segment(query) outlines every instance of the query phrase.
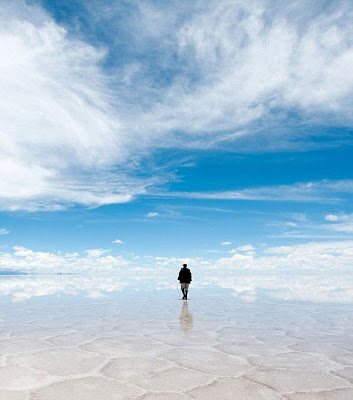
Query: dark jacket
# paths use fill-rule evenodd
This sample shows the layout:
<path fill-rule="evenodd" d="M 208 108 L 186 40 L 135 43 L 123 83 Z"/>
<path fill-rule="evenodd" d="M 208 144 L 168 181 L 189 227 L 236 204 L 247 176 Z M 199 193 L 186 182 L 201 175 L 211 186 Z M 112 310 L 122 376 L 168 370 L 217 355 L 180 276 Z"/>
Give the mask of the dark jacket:
<path fill-rule="evenodd" d="M 182 268 L 179 273 L 178 279 L 180 282 L 181 283 L 190 283 L 192 280 L 192 276 L 190 270 L 187 268 Z"/>

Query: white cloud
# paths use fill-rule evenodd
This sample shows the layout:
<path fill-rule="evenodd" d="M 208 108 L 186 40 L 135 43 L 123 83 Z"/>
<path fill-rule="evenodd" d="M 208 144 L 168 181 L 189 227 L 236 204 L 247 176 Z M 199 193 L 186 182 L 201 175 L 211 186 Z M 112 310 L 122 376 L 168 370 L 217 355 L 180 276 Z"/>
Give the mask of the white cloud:
<path fill-rule="evenodd" d="M 122 166 L 128 154 L 130 166 L 134 165 L 134 155 L 129 151 L 135 146 L 132 133 L 126 133 L 117 113 L 108 79 L 99 65 L 105 56 L 105 52 L 71 36 L 38 6 L 30 5 L 21 0 L 5 1 L 0 12 L 0 89 L 4 100 L 0 106 L 0 118 L 2 122 L 0 132 L 1 147 L 0 152 L 0 209 L 10 210 L 23 209 L 31 211 L 39 209 L 58 210 L 73 204 L 92 206 L 130 201 L 134 196 L 143 193 L 153 180 L 133 178 Z"/>
<path fill-rule="evenodd" d="M 344 214 L 334 215 L 330 214 L 325 216 L 325 220 L 330 222 L 330 224 L 323 225 L 322 228 L 337 232 L 349 233 L 353 233 L 353 214 Z"/>
<path fill-rule="evenodd" d="M 217 269 L 208 269 L 209 276 L 203 280 L 201 285 L 195 280 L 192 285 L 191 292 L 196 287 L 220 287 L 232 290 L 234 295 L 246 301 L 255 301 L 259 295 L 262 300 L 265 295 L 270 298 L 293 301 L 293 300 L 318 302 L 343 303 L 353 303 L 353 289 L 351 276 L 337 272 L 335 275 L 310 273 L 300 276 L 294 276 L 290 274 L 263 273 L 254 271 L 250 274 L 242 273 L 238 271 L 236 275 L 228 275 L 226 280 L 223 275 L 217 275 Z M 91 298 L 99 298 L 108 296 L 112 292 L 121 291 L 139 283 L 149 288 L 148 279 L 151 269 L 145 268 L 134 268 L 134 274 L 138 278 L 134 280 L 126 279 L 125 273 L 93 274 L 77 274 L 55 276 L 42 274 L 38 275 L 18 276 L 14 279 L 0 280 L 0 296 L 12 296 L 13 302 L 22 302 L 33 297 L 57 295 L 74 295 L 83 294 Z M 152 276 L 153 290 L 157 281 L 159 287 L 171 290 L 178 289 L 174 283 L 176 271 L 173 271 L 173 281 L 161 280 L 161 273 L 165 273 L 165 267 L 158 267 L 158 274 Z"/>
<path fill-rule="evenodd" d="M 265 295 L 272 298 L 279 298 L 283 300 L 292 300 L 322 302 L 353 302 L 353 291 L 351 266 L 353 262 L 353 241 L 348 241 L 322 243 L 314 242 L 293 246 L 286 246 L 268 249 L 270 255 L 260 256 L 253 254 L 235 254 L 230 257 L 224 257 L 216 260 L 198 259 L 192 259 L 186 260 L 194 275 L 193 287 L 204 287 L 210 285 L 214 285 L 233 290 L 235 295 L 242 298 L 251 292 L 254 298 Z M 162 257 L 158 259 L 149 259 L 151 271 L 156 267 L 157 271 L 151 279 L 164 279 L 172 282 L 182 259 Z"/>
<path fill-rule="evenodd" d="M 339 224 L 331 225 L 330 229 L 335 231 L 338 232 L 353 233 L 353 220 L 352 222 L 344 224 L 344 223 Z"/>
<path fill-rule="evenodd" d="M 56 295 L 77 295 L 83 292 L 87 297 L 94 298 L 104 297 L 108 293 L 115 291 L 121 291 L 129 284 L 117 276 L 114 277 L 102 275 L 75 275 L 71 274 L 58 276 L 48 275 L 39 275 L 19 276 L 14 280 L 0 280 L 0 295 L 5 296 L 11 295 L 14 302 L 21 302 L 29 299 L 33 297 Z"/>
<path fill-rule="evenodd" d="M 325 216 L 325 220 L 328 221 L 333 222 L 338 221 L 338 217 L 337 215 L 329 214 Z"/>
<path fill-rule="evenodd" d="M 79 254 L 78 252 L 75 252 L 71 253 L 65 253 L 65 257 L 68 258 L 76 258 L 80 255 Z"/>
<path fill-rule="evenodd" d="M 35 253 L 33 251 L 24 247 L 15 245 L 14 247 L 13 245 L 13 250 L 15 250 L 15 256 L 24 257 L 31 256 Z M 40 254 L 45 254 L 43 253 L 37 253 Z"/>
<path fill-rule="evenodd" d="M 97 258 L 101 257 L 104 254 L 110 251 L 111 250 L 103 249 L 89 249 L 85 251 L 87 253 L 88 257 Z"/>
<path fill-rule="evenodd" d="M 157 212 L 150 212 L 145 216 L 148 218 L 153 218 L 159 216 L 159 213 Z"/>
<path fill-rule="evenodd" d="M 148 112 L 139 123 L 152 126 L 159 130 L 188 132 L 188 141 L 183 141 L 184 146 L 199 147 L 209 147 L 218 142 L 235 141 L 240 147 L 249 131 L 248 126 L 262 118 L 267 127 L 276 120 L 282 123 L 285 119 L 287 110 L 294 109 L 317 121 L 326 121 L 335 118 L 335 122 L 351 124 L 350 108 L 353 90 L 353 78 L 349 71 L 353 60 L 353 52 L 351 42 L 352 28 L 350 23 L 352 16 L 352 7 L 346 1 L 338 1 L 329 9 L 316 5 L 309 14 L 306 1 L 286 2 L 279 7 L 270 1 L 255 1 L 250 3 L 242 1 L 217 0 L 191 10 L 190 15 L 178 28 L 171 26 L 176 32 L 177 46 L 174 50 L 176 55 L 183 63 L 185 75 L 177 76 L 172 86 L 166 87 L 164 98 Z M 277 134 L 276 140 L 272 140 L 276 133 L 269 134 L 267 129 L 261 142 L 264 147 L 269 144 L 280 147 L 291 138 Z M 198 79 L 189 79 L 190 75 Z"/>
<path fill-rule="evenodd" d="M 110 51 L 96 48 L 70 34 L 39 6 L 31 5 L 22 0 L 4 0 L 0 11 L 0 89 L 4 100 L 0 106 L 1 127 L 0 132 L 0 210 L 59 210 L 74 204 L 81 204 L 89 207 L 131 201 L 134 197 L 146 193 L 151 185 L 165 181 L 165 177 L 138 178 L 136 171 L 141 156 L 148 157 L 153 148 L 179 147 L 208 148 L 232 142 L 240 148 L 257 149 L 260 141 L 263 150 L 301 142 L 296 134 L 293 142 L 290 133 L 279 134 L 267 128 L 287 120 L 287 112 L 292 110 L 304 114 L 307 121 L 352 125 L 353 76 L 350 72 L 353 61 L 352 36 L 352 8 L 351 3 L 337 0 L 329 9 L 317 5 L 309 7 L 305 1 L 286 2 L 275 8 L 271 1 L 259 0 L 254 2 L 219 0 L 196 5 L 192 1 L 179 6 L 155 7 L 148 1 L 138 6 L 139 12 L 132 19 L 146 22 L 136 25 L 128 21 L 132 34 L 131 51 L 135 50 L 132 65 L 124 65 L 118 60 L 118 74 L 114 77 L 103 70 L 104 58 Z M 187 196 L 198 198 L 260 199 L 285 199 L 283 186 L 278 194 L 273 188 L 202 194 L 192 193 Z M 293 187 L 288 197 L 296 201 L 317 201 L 315 182 L 313 188 Z M 116 25 L 115 14 L 104 7 L 98 22 L 105 23 L 104 18 Z M 161 66 L 172 75 L 162 85 L 157 65 Z M 262 137 L 257 124 L 260 120 L 266 131 Z M 112 31 L 112 46 L 116 41 L 116 33 Z M 156 61 L 154 53 L 162 59 Z M 137 60 L 141 54 L 144 62 Z"/>
<path fill-rule="evenodd" d="M 229 241 L 228 241 L 221 242 L 221 245 L 224 246 L 228 246 L 232 244 L 233 243 Z"/>
<path fill-rule="evenodd" d="M 26 272 L 46 272 L 55 273 L 60 272 L 64 273 L 81 272 L 101 272 L 118 271 L 120 267 L 128 265 L 130 263 L 121 256 L 105 255 L 110 250 L 100 249 L 90 249 L 86 251 L 87 256 L 81 257 L 77 252 L 71 253 L 65 253 L 64 255 L 60 252 L 55 253 L 36 251 L 20 246 L 13 246 L 13 253 L 0 253 L 0 270 L 14 270 Z"/>
<path fill-rule="evenodd" d="M 8 229 L 4 228 L 0 228 L 0 235 L 6 235 L 10 233 L 10 231 Z"/>
<path fill-rule="evenodd" d="M 123 242 L 123 241 L 119 239 L 115 239 L 112 243 L 117 244 L 123 244 L 126 242 Z"/>
<path fill-rule="evenodd" d="M 13 253 L 0 253 L 0 269 L 30 272 L 42 272 L 85 273 L 78 275 L 51 277 L 34 275 L 14 280 L 0 280 L 0 294 L 13 294 L 16 302 L 35 296 L 55 294 L 60 292 L 74 294 L 84 290 L 90 296 L 97 297 L 129 285 L 139 284 L 146 287 L 153 282 L 153 289 L 156 285 L 177 289 L 176 277 L 181 265 L 186 262 L 193 273 L 193 287 L 218 286 L 234 290 L 235 295 L 243 297 L 252 291 L 254 296 L 266 294 L 270 297 L 288 300 L 324 301 L 333 302 L 353 302 L 352 270 L 353 256 L 353 241 L 338 241 L 334 242 L 313 242 L 291 246 L 281 246 L 267 249 L 267 254 L 260 256 L 253 251 L 243 254 L 238 253 L 217 259 L 162 257 L 149 256 L 131 263 L 119 256 L 112 256 L 97 252 L 94 256 L 81 257 L 74 253 L 68 256 L 57 253 L 39 252 L 16 245 Z"/>
<path fill-rule="evenodd" d="M 236 249 L 237 251 L 246 252 L 252 251 L 256 249 L 250 244 L 248 244 L 246 245 L 238 246 Z"/>
<path fill-rule="evenodd" d="M 266 250 L 268 253 L 289 255 L 289 259 L 293 258 L 293 262 L 296 259 L 304 260 L 307 256 L 309 260 L 303 263 L 303 267 L 308 267 L 310 262 L 314 262 L 315 266 L 321 261 L 325 259 L 328 261 L 332 258 L 339 256 L 340 260 L 348 261 L 353 255 L 353 241 L 346 240 L 348 241 L 324 242 L 312 242 L 304 244 L 300 244 L 291 246 L 281 246 L 269 248 Z M 316 261 L 313 257 L 317 257 Z M 312 268 L 315 268 L 314 264 Z"/>

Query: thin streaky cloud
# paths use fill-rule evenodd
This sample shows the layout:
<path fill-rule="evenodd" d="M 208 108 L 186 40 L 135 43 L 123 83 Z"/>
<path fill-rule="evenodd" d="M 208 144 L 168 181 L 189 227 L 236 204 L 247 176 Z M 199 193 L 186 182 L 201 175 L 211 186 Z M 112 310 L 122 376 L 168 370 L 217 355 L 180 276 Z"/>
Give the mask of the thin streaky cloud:
<path fill-rule="evenodd" d="M 342 200 L 342 195 L 353 193 L 353 180 L 344 180 L 332 181 L 325 180 L 314 182 L 301 182 L 288 185 L 268 186 L 230 191 L 208 192 L 177 192 L 161 193 L 155 194 L 155 196 L 181 198 L 217 200 L 243 200 L 266 201 L 280 201 L 303 202 L 315 202 L 319 201 L 325 203 L 334 203 Z"/>

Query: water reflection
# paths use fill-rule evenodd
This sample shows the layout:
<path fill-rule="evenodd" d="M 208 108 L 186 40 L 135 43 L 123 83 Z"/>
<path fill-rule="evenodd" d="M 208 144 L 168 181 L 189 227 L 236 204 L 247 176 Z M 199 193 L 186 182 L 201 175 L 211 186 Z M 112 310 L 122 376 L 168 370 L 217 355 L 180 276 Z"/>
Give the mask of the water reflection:
<path fill-rule="evenodd" d="M 193 319 L 192 314 L 189 309 L 188 301 L 183 301 L 181 312 L 179 319 L 181 330 L 185 333 L 183 334 L 187 335 L 191 332 L 193 325 Z"/>
<path fill-rule="evenodd" d="M 226 279 L 220 276 L 216 276 L 212 280 L 204 279 L 201 284 L 194 283 L 193 290 L 199 290 L 203 288 L 211 288 L 212 294 L 217 290 L 226 290 L 242 301 L 255 302 L 264 299 L 291 301 L 302 301 L 316 303 L 353 303 L 353 273 L 327 273 L 317 274 L 301 273 L 292 274 L 286 273 L 261 274 L 253 272 L 235 273 Z M 109 274 L 90 274 L 86 273 L 66 275 L 45 274 L 19 275 L 5 276 L 0 274 L 0 298 L 5 297 L 13 302 L 25 301 L 35 297 L 68 295 L 73 296 L 80 294 L 91 298 L 108 297 L 112 294 L 118 293 L 127 288 L 130 292 L 141 291 L 149 291 L 154 292 L 156 281 L 147 278 L 132 278 L 118 272 Z M 157 285 L 162 289 L 168 292 L 168 296 L 178 290 L 177 285 L 173 286 L 168 276 L 160 276 L 157 280 Z"/>
<path fill-rule="evenodd" d="M 77 274 L 73 275 L 36 275 L 14 276 L 0 276 L 0 297 L 5 296 L 11 296 L 13 302 L 21 302 L 35 297 L 69 295 L 71 296 L 83 293 L 87 297 L 95 298 L 104 297 L 108 294 L 113 292 L 120 291 L 125 288 L 128 284 L 115 277 L 100 275 Z"/>

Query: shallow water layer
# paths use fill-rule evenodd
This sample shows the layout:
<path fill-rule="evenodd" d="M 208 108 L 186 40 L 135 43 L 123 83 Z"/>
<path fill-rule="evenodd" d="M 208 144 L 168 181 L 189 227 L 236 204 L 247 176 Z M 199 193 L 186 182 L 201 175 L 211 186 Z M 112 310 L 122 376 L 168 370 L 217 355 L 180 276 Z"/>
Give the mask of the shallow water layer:
<path fill-rule="evenodd" d="M 283 399 L 293 400 L 326 399 L 353 399 L 353 304 L 320 304 L 266 299 L 247 301 L 236 298 L 228 291 L 209 287 L 201 290 L 191 289 L 189 301 L 181 301 L 177 290 L 142 291 L 128 287 L 119 291 L 107 290 L 104 297 L 86 297 L 78 291 L 51 295 L 31 297 L 22 296 L 20 301 L 4 291 L 0 301 L 0 400 L 124 399 L 153 400 L 174 400 Z"/>

